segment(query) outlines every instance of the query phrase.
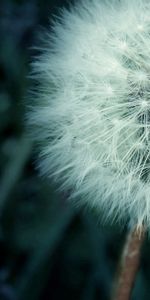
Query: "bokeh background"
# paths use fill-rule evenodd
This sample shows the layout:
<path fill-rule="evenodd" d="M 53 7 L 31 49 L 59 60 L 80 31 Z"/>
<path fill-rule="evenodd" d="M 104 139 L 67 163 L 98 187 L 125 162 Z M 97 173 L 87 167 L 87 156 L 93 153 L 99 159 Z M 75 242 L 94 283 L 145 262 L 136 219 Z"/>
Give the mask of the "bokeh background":
<path fill-rule="evenodd" d="M 28 76 L 30 69 L 30 64 L 37 53 L 33 46 L 38 44 L 38 37 L 43 28 L 50 30 L 50 20 L 52 16 L 59 14 L 60 8 L 69 6 L 72 1 L 32 0 L 0 0 L 0 300 L 88 300 L 109 300 L 111 292 L 113 279 L 117 265 L 127 229 L 122 232 L 117 224 L 102 224 L 101 217 L 98 212 L 73 207 L 67 200 L 67 195 L 58 193 L 57 189 L 46 178 L 40 178 L 35 166 L 36 157 L 35 150 L 36 146 L 27 137 L 25 124 L 26 94 L 31 84 Z M 150 300 L 150 243 L 148 237 L 143 247 L 140 267 L 133 292 L 132 299 L 137 300 Z"/>

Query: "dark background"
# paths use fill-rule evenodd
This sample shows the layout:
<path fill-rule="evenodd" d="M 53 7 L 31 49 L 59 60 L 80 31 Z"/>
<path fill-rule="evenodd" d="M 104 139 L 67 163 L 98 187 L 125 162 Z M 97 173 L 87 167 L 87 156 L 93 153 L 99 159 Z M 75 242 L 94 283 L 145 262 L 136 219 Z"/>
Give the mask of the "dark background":
<path fill-rule="evenodd" d="M 31 48 L 37 44 L 39 32 L 44 28 L 50 29 L 49 23 L 51 16 L 59 14 L 59 8 L 64 6 L 68 7 L 72 1 L 32 0 L 27 1 L 15 0 L 0 0 L 0 222 L 0 300 L 59 300 L 87 300 L 110 299 L 112 283 L 126 231 L 121 231 L 118 225 L 102 225 L 99 213 L 95 211 L 88 211 L 83 209 L 77 210 L 67 201 L 67 195 L 60 195 L 48 180 L 39 177 L 35 167 L 35 145 L 27 138 L 24 119 L 26 109 L 25 96 L 30 84 L 28 77 L 30 69 L 30 63 L 37 52 Z M 150 300 L 150 244 L 147 238 L 142 253 L 140 268 L 133 293 L 132 299 Z"/>

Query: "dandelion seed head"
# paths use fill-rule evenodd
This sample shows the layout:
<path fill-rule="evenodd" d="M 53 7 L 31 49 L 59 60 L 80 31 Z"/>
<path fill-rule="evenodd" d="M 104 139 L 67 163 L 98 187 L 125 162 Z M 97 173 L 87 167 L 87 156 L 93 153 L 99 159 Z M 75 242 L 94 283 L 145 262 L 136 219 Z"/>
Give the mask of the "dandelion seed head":
<path fill-rule="evenodd" d="M 34 102 L 28 118 L 30 126 L 34 127 L 33 134 L 35 140 L 39 142 L 40 150 L 39 166 L 42 173 L 59 182 L 62 189 L 71 191 L 70 198 L 81 204 L 86 204 L 102 212 L 105 219 L 113 221 L 117 220 L 123 223 L 130 222 L 135 223 L 139 226 L 143 223 L 150 227 L 150 19 L 149 15 L 150 7 L 150 2 L 146 0 L 124 0 L 118 1 L 80 0 L 70 11 L 64 10 L 61 17 L 55 21 L 52 34 L 47 36 L 47 44 L 41 55 L 33 64 L 33 76 L 38 81 L 37 89 L 30 101 Z"/>

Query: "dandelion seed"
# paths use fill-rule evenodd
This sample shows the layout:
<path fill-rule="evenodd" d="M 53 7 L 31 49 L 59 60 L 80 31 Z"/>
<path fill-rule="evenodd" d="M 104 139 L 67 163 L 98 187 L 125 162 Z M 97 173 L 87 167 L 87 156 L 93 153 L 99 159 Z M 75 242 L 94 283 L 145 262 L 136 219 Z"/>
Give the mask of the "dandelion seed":
<path fill-rule="evenodd" d="M 143 32 L 144 30 L 144 26 L 142 24 L 138 24 L 137 29 L 139 30 L 137 31 Z"/>

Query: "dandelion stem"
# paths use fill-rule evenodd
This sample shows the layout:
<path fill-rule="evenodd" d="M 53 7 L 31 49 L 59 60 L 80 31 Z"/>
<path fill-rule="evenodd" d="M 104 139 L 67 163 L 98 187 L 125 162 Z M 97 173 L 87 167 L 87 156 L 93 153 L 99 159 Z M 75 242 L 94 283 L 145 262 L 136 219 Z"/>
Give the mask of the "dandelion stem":
<path fill-rule="evenodd" d="M 141 248 L 144 240 L 145 234 L 145 230 L 143 226 L 139 227 L 141 228 L 134 227 L 136 228 L 130 230 L 127 236 L 124 247 L 117 275 L 115 288 L 113 298 L 113 300 L 128 300 L 130 299 L 132 290 L 137 272 L 138 270 L 140 259 Z"/>

